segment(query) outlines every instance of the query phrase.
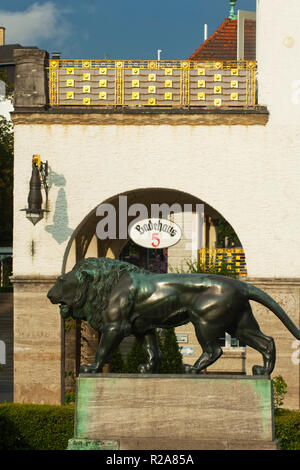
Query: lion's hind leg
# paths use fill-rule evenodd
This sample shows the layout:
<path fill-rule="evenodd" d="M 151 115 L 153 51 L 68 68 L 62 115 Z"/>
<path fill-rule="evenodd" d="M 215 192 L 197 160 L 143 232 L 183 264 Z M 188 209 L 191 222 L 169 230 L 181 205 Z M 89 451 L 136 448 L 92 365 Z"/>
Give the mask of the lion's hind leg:
<path fill-rule="evenodd" d="M 199 359 L 195 362 L 193 366 L 185 365 L 184 368 L 185 373 L 197 374 L 211 365 L 219 358 L 220 358 L 223 352 L 218 340 L 216 340 L 211 342 L 203 343 L 201 345 L 203 352 Z"/>
<path fill-rule="evenodd" d="M 225 307 L 223 302 L 220 302 L 219 296 L 209 295 L 201 295 L 194 304 L 193 309 L 190 313 L 190 319 L 194 326 L 197 339 L 202 349 L 202 354 L 192 367 L 185 365 L 184 370 L 187 373 L 199 373 L 215 362 L 223 353 L 220 343 L 220 339 L 223 335 L 225 326 L 223 320 Z"/>
<path fill-rule="evenodd" d="M 253 375 L 270 375 L 275 367 L 276 357 L 276 350 L 273 338 L 267 336 L 262 333 L 256 320 L 252 312 L 251 306 L 248 302 L 239 320 L 234 332 L 229 332 L 232 334 L 238 339 L 249 346 L 255 349 L 262 354 L 264 364 L 263 366 L 255 365 L 252 369 Z"/>
<path fill-rule="evenodd" d="M 185 365 L 184 368 L 185 373 L 197 374 L 211 365 L 218 359 L 220 358 L 223 353 L 222 349 L 220 345 L 220 340 L 221 334 L 218 327 L 212 329 L 212 325 L 203 325 L 201 321 L 193 322 L 197 339 L 202 349 L 202 354 L 193 366 L 189 366 Z"/>

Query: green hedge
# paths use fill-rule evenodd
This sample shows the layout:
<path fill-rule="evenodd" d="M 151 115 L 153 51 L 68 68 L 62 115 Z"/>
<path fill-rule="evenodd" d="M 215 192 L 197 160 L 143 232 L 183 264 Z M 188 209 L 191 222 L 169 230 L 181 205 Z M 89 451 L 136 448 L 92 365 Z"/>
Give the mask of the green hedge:
<path fill-rule="evenodd" d="M 74 436 L 74 406 L 70 405 L 66 406 L 21 404 L 9 403 L 7 404 L 0 404 L 0 450 L 64 450 L 67 448 L 68 440 Z M 280 443 L 281 450 L 300 450 L 300 411 L 281 409 L 275 412 L 275 434 Z"/>
<path fill-rule="evenodd" d="M 6 403 L 0 405 L 0 450 L 64 450 L 67 448 L 68 440 L 74 436 L 74 406 L 69 405 L 67 406 L 43 405 L 25 404 Z"/>
<path fill-rule="evenodd" d="M 0 293 L 2 292 L 6 293 L 7 292 L 13 292 L 13 286 L 0 286 Z"/>
<path fill-rule="evenodd" d="M 275 431 L 276 437 L 280 443 L 280 448 L 283 450 L 300 450 L 300 410 L 296 410 L 278 409 L 275 414 Z"/>

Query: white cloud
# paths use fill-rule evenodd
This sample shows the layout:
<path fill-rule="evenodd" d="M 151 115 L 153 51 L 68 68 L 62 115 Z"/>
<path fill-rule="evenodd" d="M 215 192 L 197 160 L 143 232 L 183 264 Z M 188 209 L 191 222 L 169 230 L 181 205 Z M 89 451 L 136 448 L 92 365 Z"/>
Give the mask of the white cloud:
<path fill-rule="evenodd" d="M 40 41 L 51 40 L 52 45 L 61 45 L 70 32 L 70 27 L 64 16 L 66 12 L 58 9 L 56 5 L 51 0 L 43 4 L 34 3 L 24 11 L 13 12 L 0 10 L 0 25 L 6 27 L 5 40 L 6 44 L 12 44 L 19 43 L 24 46 L 39 46 Z"/>

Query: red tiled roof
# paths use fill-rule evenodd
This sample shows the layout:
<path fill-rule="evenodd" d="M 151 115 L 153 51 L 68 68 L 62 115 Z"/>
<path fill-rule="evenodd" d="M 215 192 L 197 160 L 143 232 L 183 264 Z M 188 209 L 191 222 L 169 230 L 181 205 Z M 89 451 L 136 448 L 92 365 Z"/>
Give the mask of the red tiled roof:
<path fill-rule="evenodd" d="M 222 24 L 187 60 L 210 60 L 214 59 L 221 60 L 237 60 L 237 20 L 231 20 L 227 17 Z M 244 60 L 255 60 L 256 56 L 256 22 L 252 20 L 245 20 L 245 53 Z"/>

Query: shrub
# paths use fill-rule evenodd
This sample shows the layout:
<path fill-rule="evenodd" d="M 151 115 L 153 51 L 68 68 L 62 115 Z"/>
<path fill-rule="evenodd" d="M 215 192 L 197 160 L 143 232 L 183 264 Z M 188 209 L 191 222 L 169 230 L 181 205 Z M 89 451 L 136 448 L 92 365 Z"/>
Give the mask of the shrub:
<path fill-rule="evenodd" d="M 221 263 L 221 265 L 217 265 L 212 257 L 208 257 L 203 261 L 199 260 L 195 261 L 187 259 L 185 261 L 186 267 L 182 266 L 179 268 L 174 269 L 171 267 L 169 268 L 171 272 L 180 273 L 203 273 L 221 275 L 228 277 L 234 278 L 238 278 L 239 274 L 235 262 L 233 262 L 231 266 L 224 259 Z"/>
<path fill-rule="evenodd" d="M 3 292 L 13 292 L 13 286 L 1 286 L 0 289 L 0 293 Z"/>
<path fill-rule="evenodd" d="M 68 440 L 73 437 L 74 431 L 74 406 L 43 405 L 7 403 L 0 405 L 0 450 L 64 450 L 67 448 Z"/>
<path fill-rule="evenodd" d="M 276 437 L 279 441 L 281 450 L 300 450 L 300 411 L 289 410 L 285 409 L 280 409 L 275 412 L 275 433 Z"/>
<path fill-rule="evenodd" d="M 181 374 L 183 366 L 182 360 L 182 356 L 177 341 L 174 329 L 170 328 L 162 331 L 161 337 L 159 339 L 160 347 L 163 356 L 162 361 L 160 373 L 167 374 Z"/>
<path fill-rule="evenodd" d="M 285 396 L 287 392 L 287 385 L 285 381 L 281 375 L 279 375 L 273 378 L 272 380 L 273 386 L 273 399 L 275 412 L 277 410 L 283 405 Z"/>
<path fill-rule="evenodd" d="M 147 360 L 147 354 L 145 350 L 139 341 L 135 338 L 129 351 L 126 358 L 124 372 L 127 373 L 138 373 L 138 365 L 146 362 Z"/>
<path fill-rule="evenodd" d="M 162 353 L 162 360 L 160 373 L 165 374 L 175 374 L 182 373 L 182 358 L 174 330 L 171 328 L 162 331 L 160 336 L 157 332 L 158 343 Z M 138 365 L 147 362 L 147 354 L 144 348 L 136 338 L 135 339 L 127 356 L 124 369 L 124 372 L 129 373 L 138 373 Z M 112 370 L 112 372 L 119 372 L 119 370 Z"/>
<path fill-rule="evenodd" d="M 75 402 L 75 392 L 70 390 L 66 390 L 65 393 L 65 404 L 67 405 Z"/>
<path fill-rule="evenodd" d="M 125 362 L 124 362 L 122 354 L 119 347 L 113 351 L 111 358 L 111 373 L 123 373 L 125 369 Z"/>

